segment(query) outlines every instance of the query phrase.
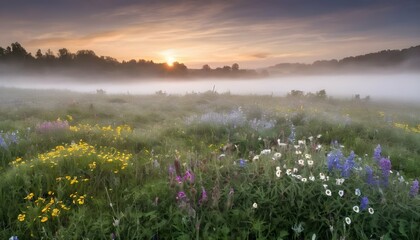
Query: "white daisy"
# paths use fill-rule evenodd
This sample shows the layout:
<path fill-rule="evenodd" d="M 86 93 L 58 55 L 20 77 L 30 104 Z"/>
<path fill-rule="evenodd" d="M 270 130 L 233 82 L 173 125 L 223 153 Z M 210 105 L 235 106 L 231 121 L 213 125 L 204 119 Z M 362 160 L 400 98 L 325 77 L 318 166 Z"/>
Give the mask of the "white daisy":
<path fill-rule="evenodd" d="M 359 207 L 358 206 L 354 206 L 353 209 L 354 212 L 359 213 Z"/>
<path fill-rule="evenodd" d="M 325 193 L 327 196 L 331 196 L 332 194 L 331 190 L 327 189 L 326 189 Z"/>
<path fill-rule="evenodd" d="M 368 208 L 368 212 L 371 214 L 374 214 L 374 209 L 372 208 Z"/>
<path fill-rule="evenodd" d="M 319 133 L 317 136 L 318 139 L 322 137 L 321 133 L 320 135 Z"/>
<path fill-rule="evenodd" d="M 281 177 L 281 173 L 282 171 L 280 169 L 276 171 L 276 175 L 278 178 Z"/>
<path fill-rule="evenodd" d="M 281 169 L 280 166 L 277 166 L 276 169 L 276 171 L 279 171 Z"/>
<path fill-rule="evenodd" d="M 297 173 L 298 171 L 298 169 L 297 168 L 293 168 L 293 173 Z"/>
<path fill-rule="evenodd" d="M 314 162 L 312 161 L 314 160 L 308 160 L 307 162 L 308 166 L 312 166 Z"/>
<path fill-rule="evenodd" d="M 309 178 L 310 181 L 315 181 L 315 178 L 312 174 Z"/>
<path fill-rule="evenodd" d="M 287 169 L 286 172 L 287 175 L 290 176 L 292 172 L 292 170 L 291 169 Z"/>
<path fill-rule="evenodd" d="M 347 218 L 346 216 L 345 221 L 349 226 L 351 223 L 351 219 L 348 217 Z"/>
<path fill-rule="evenodd" d="M 258 208 L 258 204 L 254 202 L 252 206 L 255 210 L 256 209 Z"/>
<path fill-rule="evenodd" d="M 302 166 L 304 166 L 304 161 L 305 160 L 301 159 L 299 161 L 298 159 L 298 164 Z"/>
<path fill-rule="evenodd" d="M 307 182 L 307 178 L 302 178 L 301 181 L 303 182 Z"/>
<path fill-rule="evenodd" d="M 302 178 L 302 177 L 303 176 L 299 175 L 294 176 L 299 180 L 303 179 Z"/>
<path fill-rule="evenodd" d="M 282 155 L 280 155 L 282 154 L 277 152 L 275 153 L 274 153 L 273 157 L 276 159 L 280 159 Z"/>
<path fill-rule="evenodd" d="M 323 179 L 324 181 L 325 177 L 324 173 L 319 173 L 319 176 L 322 181 Z"/>

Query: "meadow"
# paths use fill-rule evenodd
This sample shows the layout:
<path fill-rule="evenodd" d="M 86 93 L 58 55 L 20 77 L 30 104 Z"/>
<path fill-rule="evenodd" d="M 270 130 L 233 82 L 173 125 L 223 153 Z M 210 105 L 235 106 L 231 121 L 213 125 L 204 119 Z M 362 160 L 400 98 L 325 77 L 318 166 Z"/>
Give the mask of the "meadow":
<path fill-rule="evenodd" d="M 420 203 L 418 179 L 420 175 L 420 105 L 392 102 L 377 102 L 372 99 L 336 99 L 320 92 L 281 97 L 253 95 L 234 95 L 212 91 L 182 95 L 169 95 L 159 91 L 155 95 L 104 94 L 91 94 L 66 91 L 0 88 L 0 239 L 13 239 L 420 239 Z"/>

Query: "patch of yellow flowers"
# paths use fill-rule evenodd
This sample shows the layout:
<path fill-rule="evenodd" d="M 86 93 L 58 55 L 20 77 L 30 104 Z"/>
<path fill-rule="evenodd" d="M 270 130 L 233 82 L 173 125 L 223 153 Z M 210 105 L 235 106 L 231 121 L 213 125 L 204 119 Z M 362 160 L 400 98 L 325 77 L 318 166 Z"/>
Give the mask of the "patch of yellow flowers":
<path fill-rule="evenodd" d="M 408 132 L 419 133 L 420 133 L 420 124 L 415 127 L 411 127 L 407 124 L 401 123 L 394 123 L 394 127 L 397 128 L 402 129 Z"/>
<path fill-rule="evenodd" d="M 80 132 L 90 134 L 94 133 L 99 134 L 103 137 L 107 139 L 111 139 L 114 141 L 120 141 L 133 132 L 131 127 L 127 125 L 121 125 L 114 127 L 110 125 L 106 126 L 101 126 L 97 124 L 96 125 L 84 124 L 79 124 L 75 126 L 70 126 L 70 131 L 75 132 Z"/>

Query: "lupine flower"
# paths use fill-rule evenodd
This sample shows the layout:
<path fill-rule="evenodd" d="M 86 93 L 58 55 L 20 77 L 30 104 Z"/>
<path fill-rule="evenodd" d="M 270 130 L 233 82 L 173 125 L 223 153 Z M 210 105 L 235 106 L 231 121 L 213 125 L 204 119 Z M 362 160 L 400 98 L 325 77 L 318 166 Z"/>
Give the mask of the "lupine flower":
<path fill-rule="evenodd" d="M 351 219 L 348 217 L 347 218 L 346 216 L 345 221 L 349 226 L 351 223 Z"/>
<path fill-rule="evenodd" d="M 207 193 L 204 187 L 202 187 L 202 191 L 201 198 L 199 200 L 199 204 L 205 203 L 208 199 Z"/>
<path fill-rule="evenodd" d="M 347 178 L 350 176 L 351 172 L 351 171 L 355 165 L 354 159 L 355 155 L 353 151 L 352 151 L 342 167 L 342 173 L 341 171 L 342 177 Z"/>
<path fill-rule="evenodd" d="M 6 142 L 2 136 L 0 134 L 0 146 L 7 150 L 8 148 L 8 146 Z"/>
<path fill-rule="evenodd" d="M 18 240 L 18 237 L 16 236 L 12 236 L 8 239 L 11 240 Z"/>
<path fill-rule="evenodd" d="M 239 162 L 239 166 L 241 167 L 245 167 L 246 165 L 246 161 L 244 159 L 240 159 Z"/>
<path fill-rule="evenodd" d="M 296 135 L 295 128 L 295 127 L 292 123 L 290 128 L 291 130 L 291 132 L 288 138 L 288 139 L 290 143 L 294 143 Z"/>
<path fill-rule="evenodd" d="M 370 166 L 366 166 L 365 168 L 366 174 L 366 182 L 370 185 L 375 185 L 375 180 L 373 176 L 373 171 L 371 167 Z"/>
<path fill-rule="evenodd" d="M 184 176 L 184 179 L 189 182 L 192 183 L 194 183 L 195 178 L 193 173 L 189 170 L 187 170 Z"/>
<path fill-rule="evenodd" d="M 361 201 L 360 208 L 362 211 L 366 209 L 367 209 L 369 203 L 368 196 L 367 198 L 366 196 L 362 198 Z"/>
<path fill-rule="evenodd" d="M 335 168 L 336 169 L 341 169 L 342 165 L 341 167 L 340 159 L 344 156 L 343 155 L 341 151 L 342 150 L 336 149 L 327 154 L 327 162 L 328 170 L 331 171 Z"/>
<path fill-rule="evenodd" d="M 390 174 L 391 166 L 391 161 L 387 158 L 382 158 L 379 162 L 380 167 L 382 171 L 383 181 L 383 183 L 386 187 L 388 184 L 388 179 Z"/>
<path fill-rule="evenodd" d="M 181 191 L 179 192 L 178 192 L 177 196 L 177 200 L 182 200 L 186 199 L 187 196 L 186 196 L 185 192 Z"/>
<path fill-rule="evenodd" d="M 415 180 L 414 180 L 410 189 L 410 193 L 409 193 L 411 197 L 415 197 L 418 194 L 419 190 L 419 183 L 417 179 Z"/>
<path fill-rule="evenodd" d="M 374 151 L 373 158 L 378 162 L 380 161 L 381 157 L 381 150 L 382 152 L 381 147 L 378 143 L 378 145 L 375 149 Z"/>

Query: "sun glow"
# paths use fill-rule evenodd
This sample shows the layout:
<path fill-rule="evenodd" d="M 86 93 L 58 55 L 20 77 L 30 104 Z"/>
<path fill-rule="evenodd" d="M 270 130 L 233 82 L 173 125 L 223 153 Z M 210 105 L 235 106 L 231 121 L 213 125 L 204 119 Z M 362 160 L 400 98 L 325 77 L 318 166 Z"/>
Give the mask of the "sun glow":
<path fill-rule="evenodd" d="M 167 56 L 165 57 L 167 65 L 171 67 L 172 67 L 175 61 L 175 58 L 172 56 Z"/>

